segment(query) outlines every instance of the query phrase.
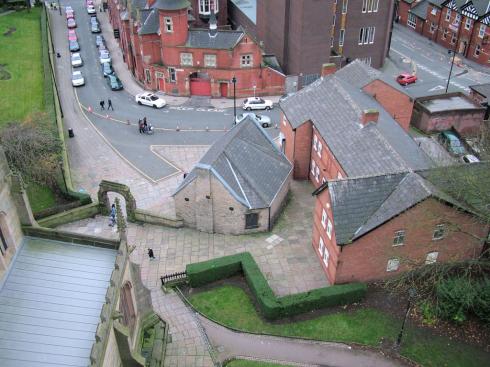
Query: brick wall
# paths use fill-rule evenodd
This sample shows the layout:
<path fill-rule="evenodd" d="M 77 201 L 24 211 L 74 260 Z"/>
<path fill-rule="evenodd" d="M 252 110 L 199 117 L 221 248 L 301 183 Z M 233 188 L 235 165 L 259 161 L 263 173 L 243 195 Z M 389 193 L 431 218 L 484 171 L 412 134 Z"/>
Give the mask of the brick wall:
<path fill-rule="evenodd" d="M 470 88 L 470 93 L 469 97 L 477 104 L 479 105 L 486 101 L 486 97 L 471 89 Z"/>
<path fill-rule="evenodd" d="M 420 111 L 416 115 L 415 113 L 411 123 L 416 127 L 425 132 L 439 132 L 453 128 L 462 135 L 473 135 L 480 131 L 484 116 L 484 109 L 476 109 L 474 110 L 470 110 L 450 111 L 441 113 L 429 114 L 424 111 Z"/>
<path fill-rule="evenodd" d="M 294 160 L 292 161 L 294 168 L 294 173 L 293 178 L 301 180 L 305 180 L 309 178 L 310 164 L 311 145 L 312 137 L 312 123 L 309 121 L 304 123 L 295 130 L 294 139 Z"/>
<path fill-rule="evenodd" d="M 177 218 L 181 218 L 184 222 L 185 226 L 193 228 L 196 228 L 197 222 L 196 224 L 195 190 L 196 180 L 194 180 L 177 193 L 174 197 L 176 213 Z"/>
<path fill-rule="evenodd" d="M 406 2 L 402 0 L 399 2 L 398 9 L 399 23 L 405 26 L 407 25 L 408 16 L 408 12 L 411 8 L 411 4 L 406 3 Z"/>
<path fill-rule="evenodd" d="M 411 97 L 380 80 L 374 80 L 373 82 L 363 87 L 363 91 L 367 93 L 377 100 L 382 106 L 399 124 L 405 131 L 408 131 L 409 127 L 414 103 Z"/>
<path fill-rule="evenodd" d="M 437 6 L 429 5 L 426 16 L 426 24 L 424 28 L 423 35 L 429 39 L 433 41 L 437 39 L 438 29 L 442 12 Z"/>
<path fill-rule="evenodd" d="M 477 257 L 481 252 L 483 244 L 470 235 L 462 232 L 468 232 L 480 238 L 485 238 L 488 232 L 488 228 L 475 220 L 475 218 L 459 211 L 434 199 L 428 199 L 396 217 L 352 243 L 344 246 L 340 254 L 335 283 L 344 283 L 356 281 L 371 281 L 385 278 L 409 269 L 411 264 L 424 264 L 428 253 L 438 251 L 438 262 L 458 261 Z M 436 225 L 441 223 L 448 223 L 445 238 L 438 240 L 431 240 Z M 402 246 L 393 246 L 394 233 L 399 230 L 405 230 L 405 240 Z M 386 272 L 388 260 L 396 257 L 400 258 L 400 266 L 398 270 L 393 272 Z M 462 229 L 457 231 L 456 226 Z"/>
<path fill-rule="evenodd" d="M 293 172 L 291 171 L 289 175 L 285 180 L 283 185 L 280 190 L 271 204 L 270 211 L 270 229 L 272 227 L 278 218 L 282 211 L 286 202 L 287 197 L 290 187 L 291 179 L 292 181 Z"/>

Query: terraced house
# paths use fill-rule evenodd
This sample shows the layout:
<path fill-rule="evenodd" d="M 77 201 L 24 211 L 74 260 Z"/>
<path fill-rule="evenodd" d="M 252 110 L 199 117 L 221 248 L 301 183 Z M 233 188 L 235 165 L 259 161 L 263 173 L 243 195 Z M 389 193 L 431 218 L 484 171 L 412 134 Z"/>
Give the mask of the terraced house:
<path fill-rule="evenodd" d="M 490 21 L 490 1 L 486 0 L 400 0 L 398 11 L 400 23 L 433 41 L 451 50 L 455 50 L 459 54 L 483 65 L 488 65 L 490 61 L 490 48 L 489 43 L 490 31 L 489 27 Z"/>

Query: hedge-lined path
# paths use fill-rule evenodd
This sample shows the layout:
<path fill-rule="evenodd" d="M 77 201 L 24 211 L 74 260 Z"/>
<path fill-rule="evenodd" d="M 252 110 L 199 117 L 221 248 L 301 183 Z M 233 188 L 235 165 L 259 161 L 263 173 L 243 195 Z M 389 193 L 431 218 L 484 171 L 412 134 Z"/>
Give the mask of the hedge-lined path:
<path fill-rule="evenodd" d="M 348 367 L 356 366 L 371 367 L 398 367 L 407 365 L 397 360 L 389 359 L 378 352 L 366 350 L 354 349 L 347 345 L 339 343 L 310 341 L 306 340 L 235 332 L 217 324 L 202 316 L 199 317 L 200 322 L 206 332 L 207 336 L 218 352 L 218 360 L 223 361 L 237 356 L 284 362 L 292 362 L 308 366 L 325 366 Z"/>

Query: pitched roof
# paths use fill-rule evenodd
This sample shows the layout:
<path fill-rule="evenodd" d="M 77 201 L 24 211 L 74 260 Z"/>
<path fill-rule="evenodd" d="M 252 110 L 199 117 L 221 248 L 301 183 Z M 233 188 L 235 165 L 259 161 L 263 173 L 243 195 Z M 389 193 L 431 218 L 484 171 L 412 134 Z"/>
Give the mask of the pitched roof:
<path fill-rule="evenodd" d="M 158 11 L 154 8 L 150 11 L 145 11 L 144 16 L 146 17 L 143 17 L 143 10 L 142 13 L 142 24 L 138 32 L 139 35 L 153 34 L 158 33 L 160 27 L 159 22 L 159 16 Z"/>
<path fill-rule="evenodd" d="M 469 86 L 469 88 L 475 91 L 483 96 L 487 98 L 490 97 L 490 83 L 486 83 L 488 84 L 481 84 Z"/>
<path fill-rule="evenodd" d="M 233 49 L 238 43 L 244 35 L 244 31 L 233 31 L 223 30 L 215 31 L 211 34 L 210 30 L 198 29 L 193 30 L 189 30 L 188 37 L 185 47 L 197 48 L 220 49 Z"/>
<path fill-rule="evenodd" d="M 468 170 L 472 170 L 472 177 L 477 177 L 479 181 L 483 180 L 482 189 L 490 186 L 490 168 L 488 164 L 476 164 L 452 167 L 453 172 L 449 175 L 446 171 L 441 174 L 436 174 L 439 170 L 427 170 L 419 171 L 332 181 L 325 184 L 314 193 L 318 194 L 328 187 L 331 200 L 335 230 L 336 240 L 339 245 L 347 244 L 355 240 L 429 197 L 434 197 L 457 207 L 461 209 L 479 216 L 485 215 L 482 210 L 490 211 L 482 204 L 488 201 L 490 193 L 488 189 L 478 190 L 477 195 L 467 196 L 460 196 L 461 186 L 457 185 L 457 190 L 448 190 L 448 181 L 454 177 L 456 172 L 464 176 L 468 176 Z M 486 191 L 486 197 L 482 200 L 481 195 L 485 196 Z"/>
<path fill-rule="evenodd" d="M 153 6 L 152 7 L 163 10 L 178 10 L 187 8 L 191 5 L 188 0 L 156 0 Z"/>
<path fill-rule="evenodd" d="M 427 11 L 429 4 L 427 1 L 422 1 L 409 10 L 409 12 L 424 20 L 426 19 Z"/>
<path fill-rule="evenodd" d="M 334 74 L 320 79 L 286 99 L 280 102 L 280 106 L 294 129 L 308 121 L 312 122 L 347 175 L 351 177 L 368 176 L 406 171 L 410 169 L 424 169 L 433 165 L 430 160 L 414 141 L 382 107 L 375 99 L 362 91 L 361 87 L 378 78 L 379 73 L 360 61 L 356 60 Z M 367 109 L 375 109 L 379 111 L 379 118 L 377 123 L 364 126 L 360 124 L 362 111 Z"/>
<path fill-rule="evenodd" d="M 248 117 L 228 132 L 211 147 L 173 194 L 174 196 L 197 177 L 197 170 L 209 170 L 237 200 L 250 209 L 265 208 L 271 204 L 292 170 L 291 164 L 270 139 L 257 122 Z"/>

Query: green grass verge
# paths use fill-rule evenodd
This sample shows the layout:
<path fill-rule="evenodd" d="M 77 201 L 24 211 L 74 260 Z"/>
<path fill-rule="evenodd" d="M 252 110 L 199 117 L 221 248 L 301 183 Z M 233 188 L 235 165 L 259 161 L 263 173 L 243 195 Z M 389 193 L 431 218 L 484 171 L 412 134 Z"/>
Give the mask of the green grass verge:
<path fill-rule="evenodd" d="M 50 208 L 56 205 L 58 200 L 56 196 L 50 188 L 46 186 L 42 186 L 34 182 L 26 183 L 26 192 L 33 212 L 37 212 L 46 209 Z"/>
<path fill-rule="evenodd" d="M 284 324 L 274 324 L 264 321 L 258 314 L 249 297 L 241 288 L 234 286 L 224 286 L 193 295 L 190 300 L 194 307 L 205 315 L 227 326 L 249 332 L 294 337 L 299 337 L 324 341 L 333 341 L 351 343 L 357 343 L 376 347 L 384 339 L 391 343 L 396 339 L 401 322 L 375 309 L 360 309 L 356 311 L 335 313 L 318 317 L 314 319 Z M 472 367 L 488 365 L 490 361 L 490 354 L 471 346 L 429 333 L 423 330 L 408 328 L 403 343 L 402 355 L 407 357 L 425 366 Z"/>
<path fill-rule="evenodd" d="M 42 51 L 40 27 L 40 13 L 43 8 L 37 7 L 28 12 L 24 11 L 15 12 L 0 17 L 0 51 L 0 66 L 10 74 L 11 78 L 7 80 L 0 80 L 0 125 L 1 129 L 6 122 L 22 120 L 35 111 L 44 111 L 44 79 L 42 69 Z M 9 28 L 17 28 L 8 36 L 2 36 Z"/>
<path fill-rule="evenodd" d="M 246 360 L 234 360 L 229 362 L 224 366 L 229 367 L 282 367 L 287 365 L 273 363 L 256 361 Z"/>

